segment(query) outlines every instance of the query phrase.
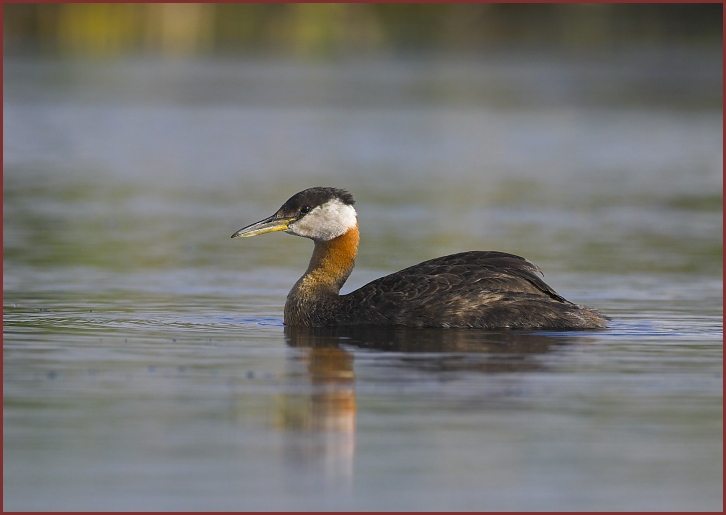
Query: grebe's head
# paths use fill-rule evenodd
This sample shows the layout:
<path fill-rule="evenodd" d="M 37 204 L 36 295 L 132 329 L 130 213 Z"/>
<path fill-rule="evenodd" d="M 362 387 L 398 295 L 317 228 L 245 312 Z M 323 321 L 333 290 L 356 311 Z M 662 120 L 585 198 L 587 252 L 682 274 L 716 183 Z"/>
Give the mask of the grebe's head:
<path fill-rule="evenodd" d="M 237 231 L 232 237 L 249 237 L 271 232 L 282 231 L 319 241 L 327 241 L 342 235 L 351 229 L 357 226 L 356 211 L 353 207 L 354 199 L 352 195 L 345 190 L 326 187 L 314 187 L 302 191 L 294 195 L 282 205 L 278 211 L 271 216 Z"/>

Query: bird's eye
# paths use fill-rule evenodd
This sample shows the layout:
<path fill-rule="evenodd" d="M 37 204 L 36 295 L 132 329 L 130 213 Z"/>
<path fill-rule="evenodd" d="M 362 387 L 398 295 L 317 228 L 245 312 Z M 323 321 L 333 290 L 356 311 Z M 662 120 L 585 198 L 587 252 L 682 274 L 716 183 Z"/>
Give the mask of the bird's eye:
<path fill-rule="evenodd" d="M 311 211 L 311 207 L 307 206 L 305 206 L 301 208 L 300 213 L 304 215 L 305 214 L 309 213 Z"/>

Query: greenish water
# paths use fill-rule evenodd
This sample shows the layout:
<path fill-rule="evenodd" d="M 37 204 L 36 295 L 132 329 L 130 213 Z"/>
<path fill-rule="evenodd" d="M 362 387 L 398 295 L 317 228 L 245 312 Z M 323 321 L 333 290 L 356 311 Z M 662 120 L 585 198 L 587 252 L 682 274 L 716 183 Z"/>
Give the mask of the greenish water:
<path fill-rule="evenodd" d="M 4 510 L 722 510 L 722 410 L 722 133 L 720 56 L 674 54 L 655 56 L 622 54 L 599 62 L 516 55 L 480 60 L 360 61 L 340 64 L 252 61 L 6 62 L 4 66 Z M 477 331 L 402 330 L 314 332 L 285 329 L 281 313 L 287 291 L 306 268 L 312 244 L 280 233 L 242 241 L 229 239 L 235 230 L 272 213 L 294 192 L 314 184 L 348 188 L 355 196 L 362 236 L 357 266 L 343 292 L 421 260 L 464 250 L 501 250 L 525 256 L 543 268 L 546 281 L 569 300 L 597 307 L 614 319 L 605 332 L 484 333 Z"/>

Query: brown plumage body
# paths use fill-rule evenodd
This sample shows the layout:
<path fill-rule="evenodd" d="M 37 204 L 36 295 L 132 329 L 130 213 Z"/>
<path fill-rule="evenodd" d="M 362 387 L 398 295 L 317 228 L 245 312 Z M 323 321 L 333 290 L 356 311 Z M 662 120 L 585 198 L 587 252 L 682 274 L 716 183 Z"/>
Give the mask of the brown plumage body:
<path fill-rule="evenodd" d="M 339 295 L 340 290 L 353 269 L 359 241 L 358 227 L 352 207 L 353 199 L 346 191 L 329 188 L 311 188 L 295 195 L 271 217 L 238 231 L 233 237 L 283 230 L 313 239 L 315 246 L 307 271 L 296 283 L 288 295 L 284 310 L 285 325 L 315 327 L 358 326 L 455 327 L 459 328 L 539 330 L 598 329 L 606 327 L 608 318 L 591 308 L 573 304 L 555 292 L 537 274 L 541 272 L 537 266 L 519 256 L 495 251 L 470 251 L 429 260 L 373 281 L 347 295 Z M 345 221 L 334 226 L 335 230 L 319 231 L 318 226 L 339 212 Z M 326 207 L 316 215 L 311 205 Z M 305 224 L 295 225 L 306 216 L 312 217 Z M 352 218 L 346 210 L 347 205 L 352 212 Z M 337 209 L 327 209 L 334 204 Z"/>

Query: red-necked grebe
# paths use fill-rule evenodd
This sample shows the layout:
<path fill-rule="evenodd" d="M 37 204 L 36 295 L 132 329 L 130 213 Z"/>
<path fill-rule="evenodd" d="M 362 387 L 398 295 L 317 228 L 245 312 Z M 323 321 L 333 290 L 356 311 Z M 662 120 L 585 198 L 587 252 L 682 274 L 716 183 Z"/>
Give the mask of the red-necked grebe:
<path fill-rule="evenodd" d="M 231 238 L 248 237 L 279 231 L 313 239 L 315 247 L 307 271 L 295 284 L 287 297 L 284 310 L 284 324 L 291 326 L 325 327 L 338 326 L 374 326 L 443 327 L 532 330 L 541 329 L 598 329 L 606 327 L 608 318 L 591 308 L 574 304 L 566 300 L 540 279 L 538 267 L 522 257 L 497 251 L 469 251 L 429 260 L 373 281 L 345 296 L 338 293 L 353 269 L 359 241 L 359 233 L 353 196 L 345 190 L 326 187 L 314 187 L 295 194 L 271 216 L 237 231 Z"/>

